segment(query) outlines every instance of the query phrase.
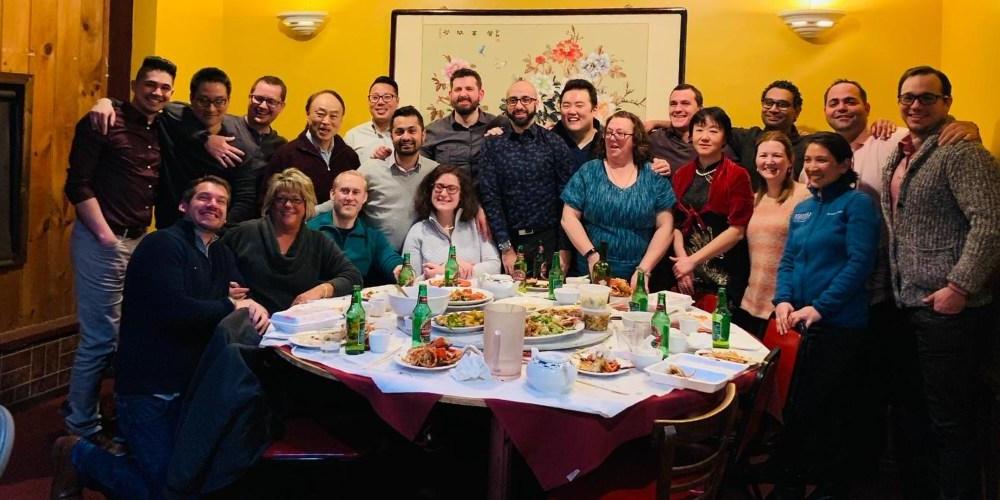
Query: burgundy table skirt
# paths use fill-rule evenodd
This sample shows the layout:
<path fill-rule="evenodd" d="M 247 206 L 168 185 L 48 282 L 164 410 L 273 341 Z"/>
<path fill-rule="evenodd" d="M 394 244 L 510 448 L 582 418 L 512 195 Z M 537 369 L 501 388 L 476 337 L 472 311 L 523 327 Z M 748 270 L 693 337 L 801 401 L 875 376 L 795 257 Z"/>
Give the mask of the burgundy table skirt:
<path fill-rule="evenodd" d="M 595 469 L 622 443 L 651 434 L 654 419 L 679 418 L 700 414 L 717 404 L 723 392 L 708 394 L 687 390 L 675 390 L 665 395 L 650 397 L 609 419 L 599 415 L 502 400 L 485 399 L 487 405 L 545 490 L 553 489 Z M 327 372 L 351 389 L 365 397 L 382 419 L 407 439 L 413 440 L 422 427 L 433 406 L 441 399 L 441 395 L 425 393 L 382 393 L 369 377 L 347 373 L 324 365 L 303 361 Z M 748 372 L 735 379 L 739 390 L 745 390 L 753 382 L 754 372 Z M 290 348 L 282 345 L 281 350 L 290 353 Z"/>

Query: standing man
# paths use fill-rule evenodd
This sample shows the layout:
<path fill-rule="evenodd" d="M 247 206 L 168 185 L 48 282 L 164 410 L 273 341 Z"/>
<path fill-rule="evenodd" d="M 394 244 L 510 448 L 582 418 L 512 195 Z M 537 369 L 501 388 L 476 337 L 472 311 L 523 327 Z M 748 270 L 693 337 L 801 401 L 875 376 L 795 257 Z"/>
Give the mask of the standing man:
<path fill-rule="evenodd" d="M 564 140 L 572 156 L 574 171 L 587 161 L 597 158 L 597 147 L 602 137 L 600 133 L 601 125 L 595 116 L 598 100 L 596 88 L 589 81 L 581 79 L 571 79 L 564 84 L 560 97 L 560 121 L 553 127 L 552 131 Z"/>
<path fill-rule="evenodd" d="M 488 137 L 482 149 L 479 187 L 483 205 L 491 230 L 497 241 L 505 271 L 511 272 L 517 256 L 516 249 L 518 245 L 531 246 L 541 239 L 548 254 L 559 248 L 564 268 L 568 264 L 569 250 L 560 244 L 562 203 L 560 195 L 576 166 L 564 140 L 535 123 L 538 98 L 537 90 L 528 82 L 521 80 L 513 84 L 508 90 L 506 100 L 508 122 L 502 135 Z"/>
<path fill-rule="evenodd" d="M 334 90 L 323 90 L 309 96 L 306 103 L 307 123 L 305 130 L 295 139 L 278 149 L 272 157 L 261 182 L 265 184 L 271 175 L 293 167 L 298 169 L 307 175 L 313 183 L 318 204 L 329 200 L 329 191 L 325 186 L 331 186 L 334 178 L 342 171 L 359 168 L 360 164 L 358 156 L 338 134 L 346 109 L 343 98 Z"/>
<path fill-rule="evenodd" d="M 755 163 L 756 143 L 760 136 L 766 131 L 774 130 L 782 132 L 790 139 L 795 151 L 795 161 L 793 165 L 793 178 L 798 178 L 802 170 L 803 162 L 803 139 L 794 124 L 802 109 L 803 100 L 798 87 L 791 82 L 783 80 L 777 80 L 768 85 L 761 94 L 761 117 L 764 127 L 734 128 L 728 145 L 736 155 L 735 160 L 748 170 L 751 177 L 752 187 L 755 191 L 761 182 L 760 175 L 757 171 Z"/>
<path fill-rule="evenodd" d="M 259 332 L 263 332 L 269 323 L 264 307 L 249 299 L 233 300 L 229 298 L 229 282 L 242 282 L 232 252 L 224 244 L 217 244 L 218 234 L 225 222 L 230 190 L 226 180 L 209 176 L 197 180 L 182 195 L 178 210 L 184 215 L 170 227 L 150 234 L 136 248 L 126 273 L 119 350 L 116 358 L 117 376 L 115 388 L 119 429 L 131 449 L 129 456 L 115 456 L 79 436 L 68 436 L 57 439 L 53 449 L 56 462 L 52 486 L 52 498 L 78 498 L 81 483 L 95 484 L 116 498 L 160 498 L 163 494 L 167 468 L 174 446 L 174 433 L 180 418 L 182 401 L 205 344 L 220 320 L 235 309 L 246 308 Z"/>
<path fill-rule="evenodd" d="M 236 134 L 229 137 L 206 134 L 206 149 L 211 156 L 217 159 L 226 167 L 232 167 L 240 163 L 245 153 L 228 143 L 238 138 L 243 142 L 256 144 L 260 151 L 259 155 L 261 160 L 259 168 L 263 168 L 277 149 L 288 142 L 286 138 L 282 137 L 271 125 L 277 118 L 284 108 L 288 88 L 281 79 L 275 76 L 266 75 L 258 78 L 252 86 L 250 91 L 247 112 L 242 118 L 226 114 L 224 121 L 225 127 Z M 263 174 L 259 170 L 256 175 Z"/>
<path fill-rule="evenodd" d="M 676 169 L 694 160 L 697 155 L 690 141 L 689 123 L 692 117 L 703 105 L 703 96 L 700 90 L 691 84 L 683 83 L 674 87 L 669 96 L 669 120 L 664 122 L 656 121 L 647 124 L 647 130 L 651 124 L 658 128 L 651 130 L 649 135 L 651 155 L 655 158 L 660 158 L 666 161 L 669 169 Z"/>
<path fill-rule="evenodd" d="M 977 142 L 962 142 L 942 147 L 937 140 L 948 114 L 952 100 L 952 86 L 946 74 L 927 65 L 906 69 L 897 85 L 899 106 L 909 132 L 889 160 L 883 176 L 882 210 L 889 230 L 889 250 L 893 291 L 897 305 L 903 309 L 899 338 L 910 363 L 897 378 L 906 385 L 897 389 L 904 397 L 903 408 L 909 422 L 923 422 L 923 428 L 908 428 L 900 447 L 903 454 L 929 454 L 930 463 L 919 463 L 905 482 L 927 482 L 923 491 L 940 498 L 981 498 L 982 399 L 988 391 L 978 372 L 991 330 L 983 326 L 990 324 L 1000 252 L 1000 164 Z M 933 439 L 933 447 L 926 443 L 928 435 Z"/>
<path fill-rule="evenodd" d="M 70 433 L 83 437 L 115 454 L 121 454 L 124 450 L 102 429 L 98 403 L 101 378 L 111 359 L 117 340 L 125 272 L 130 256 L 151 222 L 160 170 L 160 148 L 156 125 L 157 116 L 172 96 L 176 66 L 166 59 L 150 56 L 145 58 L 132 83 L 133 96 L 131 101 L 115 105 L 116 116 L 106 135 L 93 130 L 86 115 L 77 123 L 73 144 L 70 152 L 65 193 L 76 208 L 77 220 L 74 225 L 71 243 L 80 334 L 80 338 L 70 377 L 65 424 Z"/>
<path fill-rule="evenodd" d="M 480 103 L 484 95 L 481 77 L 476 71 L 468 68 L 462 68 L 455 71 L 450 78 L 449 98 L 454 111 L 450 115 L 435 121 L 427 127 L 427 138 L 423 148 L 423 155 L 440 163 L 468 167 L 474 180 L 477 180 L 480 152 L 485 134 L 496 117 L 479 109 Z"/>
<path fill-rule="evenodd" d="M 345 136 L 344 140 L 357 154 L 362 162 L 374 157 L 387 158 L 392 152 L 392 143 L 390 127 L 390 121 L 398 105 L 398 83 L 388 76 L 378 76 L 370 87 L 368 97 L 369 109 L 372 119 L 349 130 Z"/>
<path fill-rule="evenodd" d="M 318 214 L 307 222 L 307 226 L 321 232 L 336 242 L 346 256 L 359 271 L 368 285 L 385 283 L 397 277 L 403 262 L 399 253 L 387 241 L 382 232 L 368 224 L 359 216 L 368 198 L 368 185 L 363 174 L 355 169 L 340 173 L 335 179 L 330 194 L 333 205 L 333 211 Z"/>
<path fill-rule="evenodd" d="M 394 112 L 391 122 L 391 130 L 394 149 L 393 156 L 386 160 L 368 159 L 359 170 L 367 179 L 367 204 L 363 207 L 367 222 L 383 233 L 394 250 L 399 253 L 407 234 L 417 217 L 414 200 L 418 187 L 425 176 L 438 166 L 438 162 L 421 155 L 425 134 L 423 117 L 414 106 L 404 106 Z"/>

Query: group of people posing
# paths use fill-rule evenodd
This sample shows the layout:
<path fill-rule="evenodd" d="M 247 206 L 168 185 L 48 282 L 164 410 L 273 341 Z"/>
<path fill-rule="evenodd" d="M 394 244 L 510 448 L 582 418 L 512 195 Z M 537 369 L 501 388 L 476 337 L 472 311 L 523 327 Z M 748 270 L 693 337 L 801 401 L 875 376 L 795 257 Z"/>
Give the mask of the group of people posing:
<path fill-rule="evenodd" d="M 853 441 L 882 442 L 887 400 L 901 417 L 895 446 L 905 452 L 904 483 L 913 497 L 978 498 L 984 350 L 1000 256 L 1000 165 L 981 145 L 976 125 L 951 119 L 952 86 L 944 72 L 927 66 L 909 68 L 900 78 L 896 90 L 904 128 L 869 121 L 870 106 L 861 83 L 838 79 L 823 94 L 823 107 L 832 131 L 801 135 L 794 124 L 804 104 L 797 86 L 775 80 L 761 92 L 761 126 L 736 128 L 722 107 L 707 107 L 698 88 L 682 83 L 670 91 L 669 119 L 644 121 L 626 110 L 598 120 L 596 89 L 586 80 L 567 80 L 560 93 L 561 120 L 550 130 L 535 123 L 539 92 L 524 79 L 509 86 L 497 117 L 482 110 L 483 82 L 474 69 L 459 69 L 449 76 L 452 113 L 427 125 L 415 106 L 399 106 L 398 84 L 388 76 L 375 79 L 367 94 L 371 120 L 339 135 L 347 105 L 337 92 L 325 89 L 307 97 L 305 129 L 289 142 L 270 126 L 286 105 L 287 87 L 278 77 L 262 76 L 250 88 L 248 111 L 241 118 L 227 114 L 232 82 L 219 68 L 202 68 L 191 79 L 189 105 L 170 102 L 177 68 L 164 58 L 146 57 L 135 78 L 131 102 L 102 99 L 76 126 L 65 192 L 78 211 L 71 244 L 81 333 L 71 378 L 66 425 L 71 435 L 56 441 L 56 455 L 64 457 L 52 492 L 74 492 L 87 483 L 129 498 L 157 497 L 163 490 L 180 407 L 207 338 L 223 316 L 244 307 L 261 333 L 271 314 L 310 300 L 349 294 L 354 285 L 394 282 L 407 253 L 414 268 L 428 278 L 442 273 L 450 245 L 455 247 L 462 277 L 512 270 L 522 246 L 528 261 L 558 253 L 564 272 L 585 276 L 600 258 L 635 287 L 639 271 L 653 290 L 672 288 L 695 296 L 726 287 L 738 325 L 761 336 L 772 317 L 781 333 L 797 329 L 802 338 L 774 469 L 784 495 L 800 498 L 806 482 L 819 484 L 834 497 L 845 495 L 860 455 L 874 463 L 880 450 Z M 115 351 L 120 440 L 103 431 L 97 402 L 100 377 Z M 885 363 L 889 344 L 893 369 L 876 374 L 894 384 L 860 386 L 861 379 Z M 157 231 L 147 235 L 155 207 Z M 609 255 L 596 251 L 606 241 Z"/>

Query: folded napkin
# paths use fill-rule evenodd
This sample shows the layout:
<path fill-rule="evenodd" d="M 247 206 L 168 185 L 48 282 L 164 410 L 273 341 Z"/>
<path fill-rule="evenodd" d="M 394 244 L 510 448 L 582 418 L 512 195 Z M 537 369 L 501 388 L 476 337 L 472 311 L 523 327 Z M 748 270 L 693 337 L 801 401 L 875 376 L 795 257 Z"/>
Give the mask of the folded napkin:
<path fill-rule="evenodd" d="M 481 352 L 474 346 L 469 345 L 465 350 L 464 354 L 455 367 L 450 372 L 451 377 L 456 381 L 491 380 L 491 372 Z"/>

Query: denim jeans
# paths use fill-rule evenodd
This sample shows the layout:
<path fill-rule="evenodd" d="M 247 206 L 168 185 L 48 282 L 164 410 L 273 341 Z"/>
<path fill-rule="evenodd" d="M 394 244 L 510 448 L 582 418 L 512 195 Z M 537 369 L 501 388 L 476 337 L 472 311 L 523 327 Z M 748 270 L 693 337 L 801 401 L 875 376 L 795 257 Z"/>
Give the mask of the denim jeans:
<path fill-rule="evenodd" d="M 955 315 L 943 315 L 926 308 L 908 308 L 903 311 L 902 331 L 897 333 L 900 357 L 907 355 L 896 366 L 894 408 L 899 434 L 900 466 L 904 484 L 911 484 L 913 497 L 951 499 L 981 499 L 981 479 L 987 387 L 979 370 L 988 352 L 988 336 L 993 330 L 988 306 L 966 309 Z"/>
<path fill-rule="evenodd" d="M 68 398 L 69 413 L 64 420 L 68 431 L 81 436 L 88 436 L 101 430 L 98 403 L 101 378 L 110 361 L 116 346 L 126 266 L 133 251 L 141 238 L 122 239 L 113 247 L 104 247 L 84 224 L 78 221 L 74 225 L 71 240 L 71 250 L 74 269 L 74 282 L 80 331 L 78 344 L 70 376 Z"/>
<path fill-rule="evenodd" d="M 73 462 L 84 486 L 101 491 L 110 497 L 135 500 L 164 498 L 166 471 L 174 446 L 175 433 L 179 422 L 181 396 L 169 400 L 150 395 L 118 395 L 116 399 L 119 429 L 128 444 L 129 454 L 125 456 L 114 456 L 86 440 L 80 440 L 73 450 Z"/>

